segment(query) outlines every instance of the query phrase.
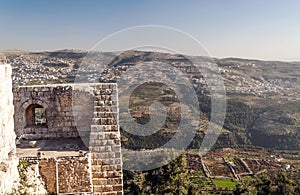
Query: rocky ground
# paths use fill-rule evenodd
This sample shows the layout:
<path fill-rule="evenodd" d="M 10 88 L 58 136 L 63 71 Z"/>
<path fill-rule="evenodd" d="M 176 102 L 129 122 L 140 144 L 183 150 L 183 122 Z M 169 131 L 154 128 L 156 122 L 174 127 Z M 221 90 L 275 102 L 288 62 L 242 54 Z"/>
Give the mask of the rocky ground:
<path fill-rule="evenodd" d="M 14 189 L 12 194 L 17 195 L 29 194 L 36 195 L 43 195 L 48 194 L 45 188 L 45 184 L 42 179 L 41 175 L 39 173 L 39 168 L 38 164 L 32 164 L 28 162 L 22 161 L 21 163 L 20 161 L 18 168 L 20 176 L 20 178 L 19 182 L 15 183 Z"/>

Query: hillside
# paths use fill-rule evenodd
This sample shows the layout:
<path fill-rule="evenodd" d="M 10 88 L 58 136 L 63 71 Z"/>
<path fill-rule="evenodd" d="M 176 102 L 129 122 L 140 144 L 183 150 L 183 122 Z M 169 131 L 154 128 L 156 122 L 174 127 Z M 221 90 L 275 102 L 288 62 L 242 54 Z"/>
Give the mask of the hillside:
<path fill-rule="evenodd" d="M 299 92 L 300 80 L 300 64 L 295 62 L 263 61 L 231 58 L 225 59 L 217 59 L 201 57 L 191 57 L 197 62 L 205 64 L 211 62 L 216 63 L 218 70 L 222 76 L 226 87 L 227 101 L 227 113 L 222 133 L 219 138 L 215 147 L 241 147 L 246 146 L 290 150 L 300 150 L 300 96 Z M 120 54 L 112 53 L 95 53 L 89 54 L 89 62 L 81 66 L 82 61 L 86 55 L 87 51 L 65 50 L 50 52 L 25 52 L 19 51 L 1 52 L 2 61 L 12 64 L 14 85 L 22 85 L 73 82 L 80 74 L 84 75 L 84 81 L 93 82 L 114 82 L 131 67 L 141 62 L 153 62 L 169 64 L 181 70 L 186 77 L 190 80 L 198 96 L 200 110 L 202 114 L 201 125 L 190 147 L 195 149 L 199 146 L 204 135 L 210 111 L 210 97 L 205 80 L 199 71 L 191 71 L 193 66 L 185 56 L 152 52 L 128 51 Z M 151 102 L 159 101 L 169 108 L 167 119 L 161 130 L 151 136 L 137 137 L 122 131 L 122 142 L 125 147 L 137 149 L 148 148 L 154 148 L 167 142 L 174 134 L 178 127 L 180 117 L 174 110 L 180 106 L 173 90 L 159 82 L 153 83 L 148 83 L 136 89 L 131 99 L 131 114 L 138 123 L 147 123 L 149 119 L 149 106 Z M 100 76 L 99 71 L 103 66 L 107 67 Z"/>

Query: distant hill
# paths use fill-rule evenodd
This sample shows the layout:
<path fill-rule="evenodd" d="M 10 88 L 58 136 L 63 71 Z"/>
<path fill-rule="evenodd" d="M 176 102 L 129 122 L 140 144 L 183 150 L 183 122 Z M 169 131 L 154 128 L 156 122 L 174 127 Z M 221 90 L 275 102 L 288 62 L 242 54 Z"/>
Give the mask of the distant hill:
<path fill-rule="evenodd" d="M 193 65 L 188 58 L 192 58 L 198 63 L 215 63 L 225 83 L 227 96 L 227 113 L 223 131 L 214 147 L 260 147 L 289 150 L 300 150 L 300 93 L 299 89 L 300 81 L 300 63 L 294 62 L 264 61 L 233 58 L 220 59 L 204 57 L 188 57 L 164 53 L 140 51 L 128 51 L 120 54 L 110 52 L 104 53 L 97 52 L 88 54 L 86 51 L 66 50 L 44 52 L 9 51 L 0 52 L 0 56 L 13 66 L 14 85 L 72 82 L 82 73 L 90 82 L 115 82 L 122 74 L 126 74 L 126 70 L 140 62 L 148 62 L 152 61 L 169 64 L 182 70 L 184 75 L 189 78 L 198 96 L 199 107 L 204 117 L 198 132 L 190 147 L 194 148 L 199 146 L 204 135 L 210 112 L 210 98 L 207 86 L 200 72 L 188 72 Z M 159 80 L 136 91 L 131 107 L 131 111 L 138 123 L 145 123 L 149 120 L 148 103 L 144 101 L 149 93 L 157 98 L 150 101 L 158 100 L 171 108 L 177 105 L 176 95 L 165 86 L 158 84 Z M 161 131 L 150 137 L 136 137 L 122 131 L 123 146 L 132 147 L 136 149 L 157 147 L 170 139 L 178 126 L 178 116 L 170 113 Z M 85 65 L 81 64 L 87 53 L 90 59 Z M 100 74 L 99 70 L 100 66 L 108 67 Z"/>

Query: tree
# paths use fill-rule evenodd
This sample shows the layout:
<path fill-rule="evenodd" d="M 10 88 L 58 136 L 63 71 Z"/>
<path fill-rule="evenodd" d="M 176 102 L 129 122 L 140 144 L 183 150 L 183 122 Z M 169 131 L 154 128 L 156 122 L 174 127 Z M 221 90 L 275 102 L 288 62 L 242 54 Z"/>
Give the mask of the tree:
<path fill-rule="evenodd" d="M 188 194 L 189 188 L 189 177 L 186 160 L 186 155 L 182 155 L 176 159 L 168 164 L 162 167 L 148 172 L 145 177 L 144 189 L 143 189 L 145 193 L 149 194 L 153 193 L 154 194 Z M 148 191 L 149 187 L 150 185 L 150 191 Z"/>
<path fill-rule="evenodd" d="M 289 179 L 288 178 L 285 172 L 281 171 L 277 172 L 275 175 L 274 183 L 275 181 L 275 188 L 273 193 L 276 194 L 294 194 L 295 192 L 295 187 L 293 181 Z"/>

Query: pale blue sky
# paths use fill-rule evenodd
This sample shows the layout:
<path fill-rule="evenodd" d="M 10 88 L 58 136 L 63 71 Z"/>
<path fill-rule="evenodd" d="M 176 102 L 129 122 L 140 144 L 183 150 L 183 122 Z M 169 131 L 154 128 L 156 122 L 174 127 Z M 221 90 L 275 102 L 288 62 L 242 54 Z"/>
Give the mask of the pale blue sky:
<path fill-rule="evenodd" d="M 69 48 L 90 50 L 98 41 L 112 33 L 122 29 L 138 25 L 164 25 L 176 28 L 186 32 L 200 41 L 214 57 L 237 57 L 280 60 L 295 60 L 300 61 L 300 1 L 296 0 L 277 1 L 273 0 L 207 0 L 203 1 L 151 0 L 116 1 L 112 0 L 100 1 L 51 0 L 46 1 L 36 0 L 6 0 L 0 2 L 0 50 L 10 49 L 31 50 L 52 50 Z"/>

